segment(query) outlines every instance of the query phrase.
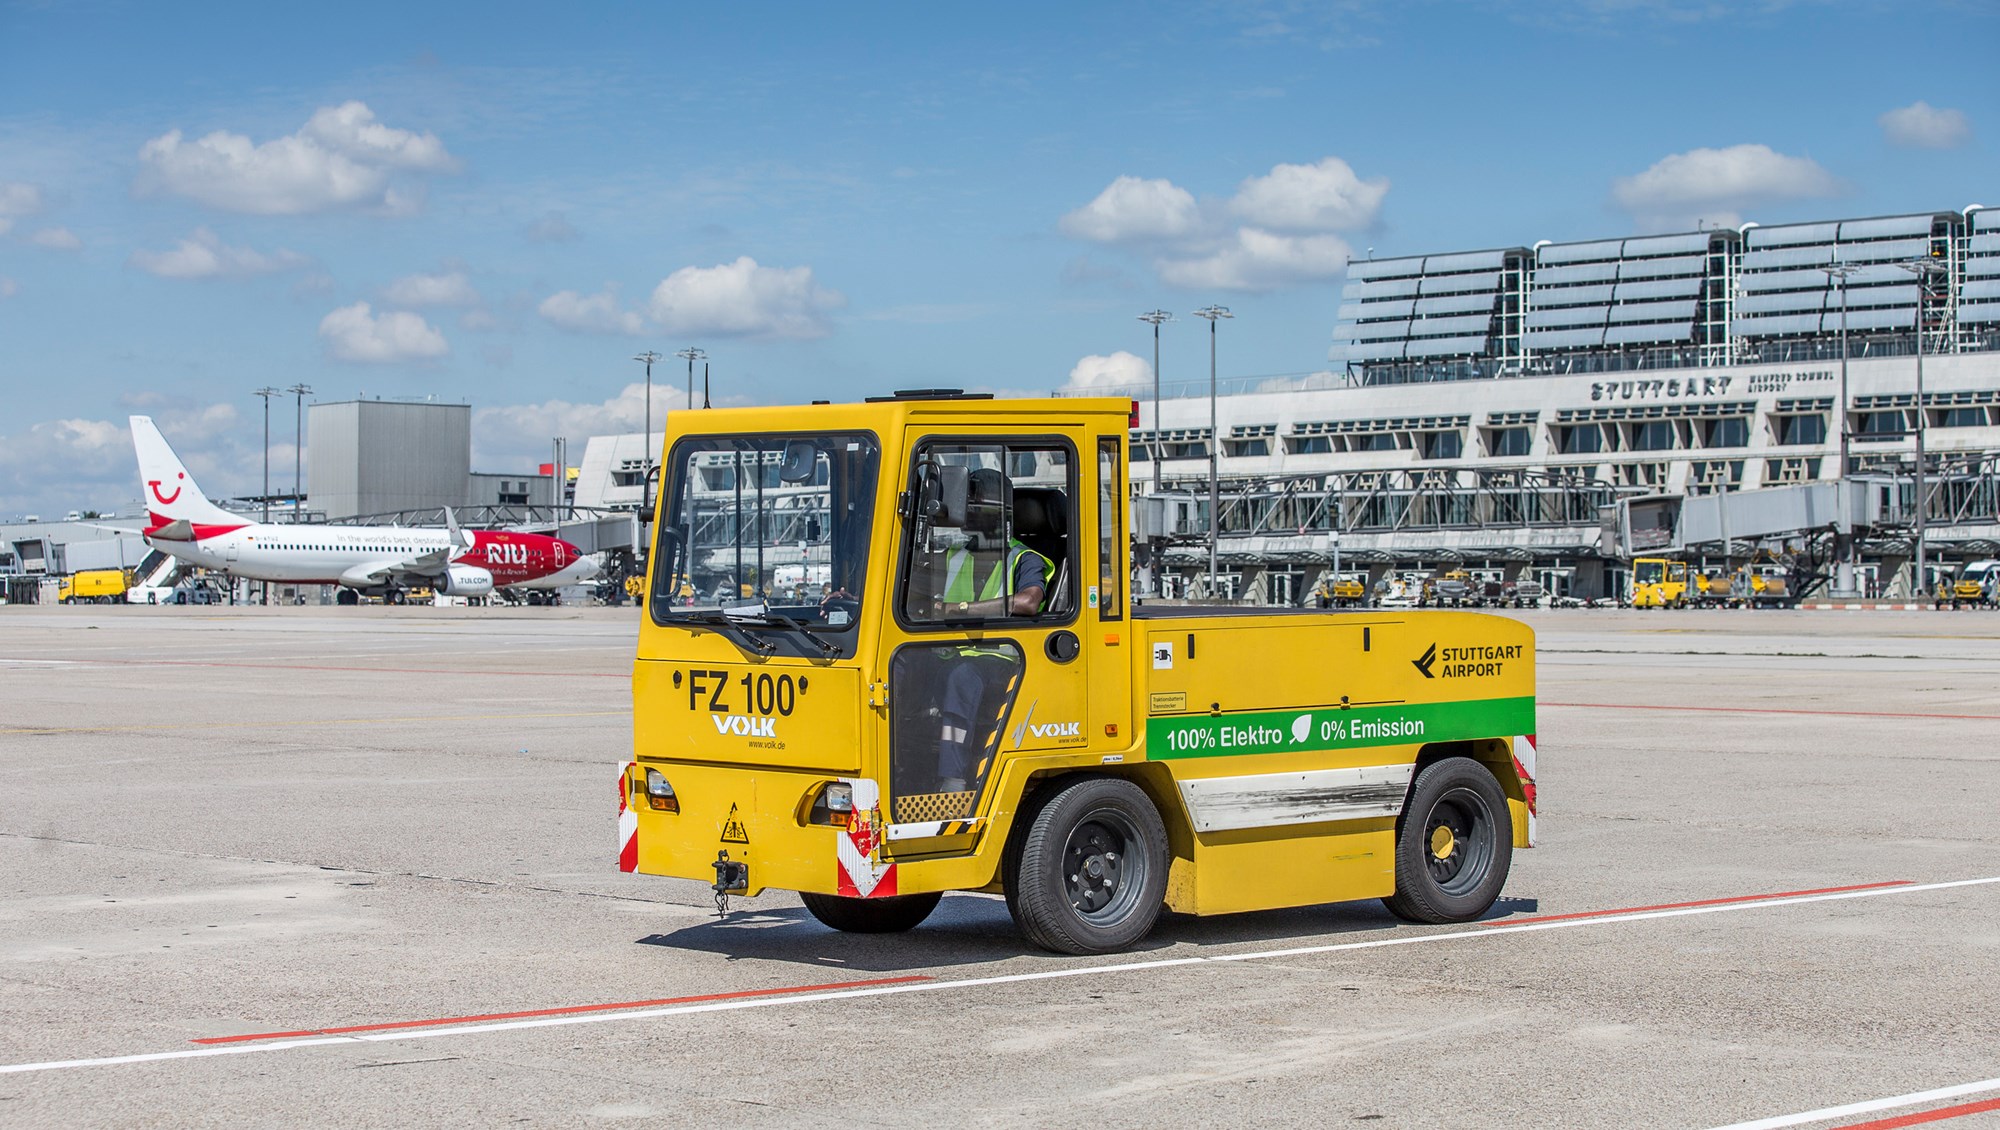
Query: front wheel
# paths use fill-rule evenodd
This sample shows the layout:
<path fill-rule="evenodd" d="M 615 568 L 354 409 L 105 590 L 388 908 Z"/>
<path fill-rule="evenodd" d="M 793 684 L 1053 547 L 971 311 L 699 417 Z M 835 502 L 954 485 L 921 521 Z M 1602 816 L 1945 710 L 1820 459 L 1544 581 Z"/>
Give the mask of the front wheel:
<path fill-rule="evenodd" d="M 1084 955 L 1114 952 L 1129 948 L 1150 932 L 1162 907 L 1168 872 L 1167 836 L 1160 815 L 1144 791 L 1128 781 L 1113 777 L 1086 777 L 1062 787 L 1039 806 L 1023 834 L 1007 880 L 1009 906 L 1023 935 L 1035 945 L 1056 952 Z"/>
<path fill-rule="evenodd" d="M 942 896 L 939 892 L 872 898 L 858 898 L 802 892 L 801 898 L 807 910 L 821 923 L 837 930 L 853 933 L 898 933 L 907 931 L 922 923 L 937 906 Z"/>
<path fill-rule="evenodd" d="M 1490 909 L 1502 889 L 1511 864 L 1512 821 L 1505 796 L 1492 773 L 1477 762 L 1463 757 L 1448 757 L 1428 765 L 1416 776 L 1409 803 L 1399 822 L 1395 852 L 1396 892 L 1382 901 L 1395 916 L 1413 922 L 1437 924 L 1472 921 Z"/>

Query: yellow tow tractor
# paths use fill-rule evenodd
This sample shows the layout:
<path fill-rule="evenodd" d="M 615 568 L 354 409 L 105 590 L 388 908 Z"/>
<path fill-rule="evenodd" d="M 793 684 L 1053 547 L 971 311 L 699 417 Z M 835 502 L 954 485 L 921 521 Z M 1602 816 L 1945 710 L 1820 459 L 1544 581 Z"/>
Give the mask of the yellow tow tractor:
<path fill-rule="evenodd" d="M 1632 562 L 1630 604 L 1634 608 L 1685 608 L 1689 602 L 1689 581 L 1688 568 L 1685 562 L 1662 558 L 1637 558 Z"/>
<path fill-rule="evenodd" d="M 1328 584 L 1329 597 L 1333 606 L 1342 608 L 1357 607 L 1365 603 L 1367 596 L 1366 574 L 1358 573 L 1343 573 L 1334 577 Z"/>
<path fill-rule="evenodd" d="M 857 403 L 676 413 L 670 426 L 633 681 L 634 753 L 620 768 L 620 868 L 708 882 L 719 905 L 772 888 L 799 891 L 810 914 L 841 931 L 888 932 L 915 928 L 949 891 L 1000 892 L 1027 940 L 1058 953 L 1112 953 L 1144 939 L 1162 908 L 1207 915 L 1376 897 L 1411 922 L 1460 922 L 1486 914 L 1504 885 L 1514 849 L 1534 843 L 1534 633 L 1518 621 L 1475 613 L 1131 606 L 1127 460 L 1130 401 L 1107 399 L 999 400 L 929 389 Z M 742 581 L 800 567 L 825 580 L 810 593 L 681 603 L 662 595 L 739 592 Z"/>

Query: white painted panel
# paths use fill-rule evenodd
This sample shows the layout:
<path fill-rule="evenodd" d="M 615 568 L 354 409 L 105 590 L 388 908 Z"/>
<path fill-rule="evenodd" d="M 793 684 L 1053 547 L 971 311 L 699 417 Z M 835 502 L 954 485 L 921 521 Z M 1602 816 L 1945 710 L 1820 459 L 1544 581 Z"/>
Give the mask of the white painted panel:
<path fill-rule="evenodd" d="M 1178 782 L 1196 831 L 1203 832 L 1391 816 L 1401 811 L 1414 766 L 1406 764 L 1185 780 Z"/>

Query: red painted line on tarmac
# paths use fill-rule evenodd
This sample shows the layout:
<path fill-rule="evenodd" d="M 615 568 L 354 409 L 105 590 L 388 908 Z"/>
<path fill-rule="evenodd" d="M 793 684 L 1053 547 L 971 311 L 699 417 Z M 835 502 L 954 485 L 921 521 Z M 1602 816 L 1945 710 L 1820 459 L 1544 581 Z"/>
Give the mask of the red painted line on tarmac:
<path fill-rule="evenodd" d="M 1705 712 L 1882 718 L 1915 718 L 2000 721 L 2000 714 L 1976 714 L 1831 710 L 1810 710 L 1793 708 L 1634 704 L 1581 703 L 1541 701 L 1538 705 L 1545 707 L 1686 712 Z"/>
<path fill-rule="evenodd" d="M 747 990 L 701 995 L 417 1020 L 200 1038 L 190 1041 L 200 1045 L 217 1045 L 274 1039 L 384 1031 L 472 1023 L 582 1014 L 597 1012 L 768 997 L 795 994 L 927 982 L 936 979 L 925 974 L 901 977 Z"/>
<path fill-rule="evenodd" d="M 1808 896 L 1880 889 L 1913 885 L 1911 880 L 1896 880 L 1865 884 L 1740 896 L 1645 906 L 1638 906 L 1555 915 L 1494 919 L 1481 924 L 1492 926 L 1508 926 L 1533 923 L 1540 923 L 1712 906 L 1730 905 Z"/>
<path fill-rule="evenodd" d="M 1992 1099 L 1860 1123 L 1843 1124 L 1832 1130 L 1890 1130 L 1950 1119 L 1977 1113 L 2000 1111 L 2000 1099 Z"/>
<path fill-rule="evenodd" d="M 258 663 L 198 660 L 130 659 L 92 659 L 79 661 L 94 664 L 146 666 L 185 666 L 266 670 L 293 670 L 374 673 L 404 673 L 426 675 L 458 675 L 477 676 L 492 675 L 515 676 L 630 679 L 630 672 L 600 673 L 596 672 L 489 670 L 466 668 L 433 669 L 415 668 Z"/>

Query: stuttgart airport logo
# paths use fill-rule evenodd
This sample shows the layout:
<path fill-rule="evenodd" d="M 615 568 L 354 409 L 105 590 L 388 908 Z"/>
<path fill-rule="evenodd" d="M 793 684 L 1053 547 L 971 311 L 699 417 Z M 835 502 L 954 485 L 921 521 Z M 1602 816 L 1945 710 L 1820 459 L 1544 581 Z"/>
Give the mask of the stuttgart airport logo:
<path fill-rule="evenodd" d="M 1431 672 L 1437 656 L 1437 646 L 1434 641 L 1421 657 L 1410 661 L 1427 680 L 1437 677 Z"/>

